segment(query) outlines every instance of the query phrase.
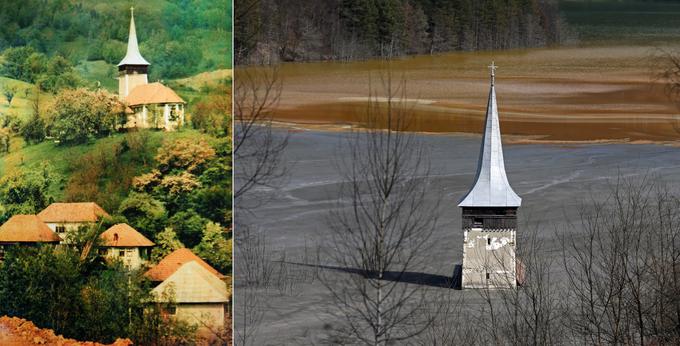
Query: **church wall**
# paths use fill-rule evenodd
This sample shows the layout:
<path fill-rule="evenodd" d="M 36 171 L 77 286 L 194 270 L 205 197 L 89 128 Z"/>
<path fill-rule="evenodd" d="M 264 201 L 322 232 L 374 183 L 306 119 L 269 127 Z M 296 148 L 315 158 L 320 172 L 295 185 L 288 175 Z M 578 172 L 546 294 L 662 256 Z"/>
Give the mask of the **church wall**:
<path fill-rule="evenodd" d="M 510 288 L 516 286 L 515 263 L 515 233 L 514 229 L 498 230 L 491 230 L 479 228 L 465 229 L 464 239 L 462 288 L 481 288 L 485 287 L 498 288 Z"/>
<path fill-rule="evenodd" d="M 148 84 L 147 74 L 141 74 L 134 72 L 130 74 L 126 73 L 126 71 L 122 71 L 119 75 L 119 97 L 123 98 L 127 97 L 132 90 L 137 86 L 145 84 Z"/>

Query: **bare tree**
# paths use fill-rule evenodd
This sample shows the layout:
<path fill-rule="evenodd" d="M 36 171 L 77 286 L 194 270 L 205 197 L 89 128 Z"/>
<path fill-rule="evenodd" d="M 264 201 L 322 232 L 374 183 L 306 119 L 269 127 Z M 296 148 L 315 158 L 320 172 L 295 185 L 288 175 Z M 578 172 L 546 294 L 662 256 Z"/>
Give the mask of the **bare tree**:
<path fill-rule="evenodd" d="M 234 145 L 233 149 L 234 167 L 234 198 L 236 207 L 234 216 L 235 230 L 235 286 L 236 290 L 235 303 L 235 338 L 238 345 L 257 344 L 257 334 L 264 317 L 266 302 L 266 291 L 274 283 L 281 285 L 289 285 L 287 280 L 274 279 L 276 272 L 273 254 L 266 244 L 266 232 L 254 228 L 251 221 L 255 208 L 264 204 L 272 194 L 268 192 L 260 193 L 257 188 L 275 188 L 287 172 L 282 156 L 288 142 L 288 136 L 285 132 L 275 133 L 272 127 L 272 112 L 279 100 L 281 89 L 281 83 L 277 67 L 250 67 L 237 69 L 235 75 L 234 108 Z"/>
<path fill-rule="evenodd" d="M 264 297 L 258 289 L 266 286 L 270 283 L 274 271 L 264 236 L 260 234 L 253 234 L 247 225 L 241 225 L 235 237 L 236 242 L 235 253 L 239 265 L 235 268 L 236 278 L 234 285 L 235 290 L 234 309 L 235 322 L 234 327 L 235 344 L 244 346 L 257 344 L 257 334 L 264 317 Z"/>
<path fill-rule="evenodd" d="M 680 109 L 680 52 L 672 50 L 658 49 L 653 55 L 652 60 L 656 62 L 653 64 L 654 74 L 654 78 L 664 84 L 664 90 L 669 100 L 675 104 L 676 108 Z M 676 116 L 671 122 L 671 124 L 676 133 L 680 134 L 680 117 Z"/>
<path fill-rule="evenodd" d="M 433 320 L 421 318 L 420 310 L 425 301 L 426 287 L 417 282 L 407 283 L 407 275 L 413 277 L 427 250 L 428 240 L 437 225 L 439 200 L 427 200 L 434 195 L 429 185 L 430 167 L 424 147 L 415 134 L 406 132 L 413 115 L 403 102 L 406 98 L 405 81 L 394 83 L 390 73 L 380 79 L 385 95 L 383 103 L 372 90 L 369 100 L 363 129 L 350 133 L 345 149 L 350 156 L 338 165 L 345 182 L 339 194 L 339 206 L 329 214 L 329 226 L 333 233 L 326 247 L 325 260 L 345 274 L 338 274 L 338 270 L 321 272 L 320 279 L 333 296 L 333 309 L 343 322 L 337 336 L 343 343 L 383 345 L 395 342 L 402 342 L 422 333 Z"/>
<path fill-rule="evenodd" d="M 552 272 L 555 268 L 555 258 L 553 254 L 541 237 L 541 227 L 527 220 L 517 240 L 517 277 L 498 276 L 496 280 L 517 280 L 520 284 L 514 289 L 497 289 L 493 287 L 512 287 L 510 282 L 495 282 L 478 291 L 484 302 L 481 310 L 477 312 L 478 327 L 484 330 L 486 338 L 482 338 L 484 344 L 507 345 L 545 345 L 562 343 L 561 322 L 560 314 L 562 294 L 561 288 L 553 277 Z M 505 263 L 500 253 L 495 263 L 489 267 L 496 270 Z"/>
<path fill-rule="evenodd" d="M 590 344 L 676 344 L 680 339 L 680 320 L 678 274 L 680 219 L 676 212 L 680 206 L 678 199 L 647 176 L 640 181 L 617 180 L 611 192 L 604 201 L 593 201 L 580 211 L 582 232 L 573 232 L 563 237 L 564 263 L 568 279 L 566 302 L 568 325 L 576 339 Z"/>
<path fill-rule="evenodd" d="M 277 67 L 254 67 L 236 69 L 235 78 L 234 108 L 235 112 L 234 137 L 234 147 L 233 152 L 235 167 L 235 180 L 234 199 L 240 202 L 238 209 L 252 208 L 255 206 L 244 204 L 243 197 L 257 187 L 270 187 L 279 179 L 286 175 L 287 170 L 282 161 L 282 155 L 288 143 L 288 134 L 275 134 L 272 128 L 272 112 L 279 100 L 282 86 Z M 248 201 L 254 201 L 258 198 L 248 198 Z"/>

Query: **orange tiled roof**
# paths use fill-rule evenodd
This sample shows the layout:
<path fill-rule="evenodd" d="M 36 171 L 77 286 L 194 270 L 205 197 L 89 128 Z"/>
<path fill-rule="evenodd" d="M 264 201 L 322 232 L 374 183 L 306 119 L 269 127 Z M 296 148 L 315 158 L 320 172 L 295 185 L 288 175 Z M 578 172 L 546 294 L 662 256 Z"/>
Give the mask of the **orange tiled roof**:
<path fill-rule="evenodd" d="M 155 244 L 132 227 L 124 223 L 120 223 L 111 227 L 99 236 L 103 240 L 104 246 L 117 247 L 147 247 L 154 246 Z"/>
<path fill-rule="evenodd" d="M 35 215 L 14 215 L 0 227 L 0 242 L 12 243 L 19 242 L 60 242 L 61 238 L 54 232 L 40 219 Z"/>
<path fill-rule="evenodd" d="M 136 87 L 129 93 L 125 100 L 129 106 L 143 105 L 148 104 L 175 103 L 186 103 L 183 99 L 176 94 L 173 90 L 156 81 L 155 83 L 143 84 Z"/>
<path fill-rule="evenodd" d="M 80 203 L 52 203 L 37 215 L 42 221 L 47 223 L 70 222 L 78 223 L 79 222 L 95 222 L 102 217 L 109 217 L 110 215 L 94 202 L 84 202 Z"/>
<path fill-rule="evenodd" d="M 188 249 L 186 248 L 181 248 L 168 255 L 155 266 L 148 270 L 144 275 L 153 281 L 164 281 L 169 277 L 183 265 L 191 261 L 195 261 L 210 272 L 220 278 L 224 278 L 224 276 Z"/>

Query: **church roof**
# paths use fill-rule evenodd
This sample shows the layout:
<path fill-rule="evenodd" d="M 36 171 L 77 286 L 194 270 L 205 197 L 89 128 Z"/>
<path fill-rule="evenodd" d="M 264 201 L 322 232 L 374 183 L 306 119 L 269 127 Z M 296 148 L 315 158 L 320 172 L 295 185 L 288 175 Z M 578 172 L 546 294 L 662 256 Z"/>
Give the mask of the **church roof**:
<path fill-rule="evenodd" d="M 53 203 L 39 213 L 38 216 L 43 222 L 50 223 L 70 223 L 95 222 L 104 217 L 109 217 L 110 215 L 96 203 L 92 202 L 79 202 L 77 203 Z"/>
<path fill-rule="evenodd" d="M 111 227 L 100 235 L 104 246 L 111 247 L 150 247 L 155 245 L 154 243 L 130 226 L 124 223 L 120 223 Z"/>
<path fill-rule="evenodd" d="M 130 65 L 150 65 L 148 61 L 143 58 L 139 50 L 134 20 L 134 15 L 133 8 L 131 8 L 131 16 L 129 33 L 128 42 L 127 52 L 125 56 L 117 66 Z"/>
<path fill-rule="evenodd" d="M 61 238 L 54 232 L 41 220 L 35 215 L 14 215 L 0 227 L 0 242 L 5 243 L 28 242 L 34 243 L 37 242 L 60 242 Z"/>
<path fill-rule="evenodd" d="M 509 183 L 506 175 L 504 163 L 498 112 L 495 91 L 495 66 L 492 62 L 491 69 L 491 87 L 487 107 L 485 126 L 474 185 L 460 202 L 458 207 L 519 207 L 521 204 L 521 198 L 514 192 Z"/>
<path fill-rule="evenodd" d="M 229 299 L 226 283 L 217 276 L 195 261 L 189 261 L 181 266 L 171 275 L 155 288 L 153 290 L 158 300 L 163 301 L 163 293 L 168 292 L 175 293 L 171 300 L 175 303 L 226 303 Z"/>
<path fill-rule="evenodd" d="M 175 103 L 187 103 L 171 89 L 158 82 L 139 85 L 132 90 L 125 99 L 129 106 L 145 105 L 150 104 Z"/>
<path fill-rule="evenodd" d="M 211 266 L 193 253 L 192 251 L 186 248 L 180 248 L 171 253 L 161 260 L 158 264 L 147 271 L 144 275 L 153 281 L 164 281 L 169 277 L 183 265 L 191 261 L 194 261 L 219 278 L 223 278 L 224 276 Z"/>

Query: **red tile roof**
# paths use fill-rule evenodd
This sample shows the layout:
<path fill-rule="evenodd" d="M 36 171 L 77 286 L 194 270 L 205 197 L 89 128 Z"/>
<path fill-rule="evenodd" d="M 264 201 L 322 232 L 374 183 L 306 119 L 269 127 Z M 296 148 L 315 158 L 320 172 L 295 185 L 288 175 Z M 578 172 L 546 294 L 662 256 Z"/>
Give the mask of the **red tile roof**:
<path fill-rule="evenodd" d="M 133 106 L 149 104 L 174 103 L 187 103 L 171 89 L 156 81 L 156 83 L 144 84 L 135 87 L 128 95 L 125 100 L 129 106 Z"/>
<path fill-rule="evenodd" d="M 110 215 L 94 202 L 83 202 L 79 203 L 53 203 L 38 214 L 38 217 L 46 223 L 55 223 L 66 222 L 64 223 L 94 222 L 98 221 L 101 217 L 109 217 Z"/>
<path fill-rule="evenodd" d="M 181 248 L 168 255 L 155 266 L 148 270 L 144 275 L 153 281 L 164 281 L 169 277 L 183 265 L 191 261 L 195 261 L 210 272 L 220 278 L 224 278 L 224 276 L 188 249 L 186 248 Z"/>
<path fill-rule="evenodd" d="M 103 246 L 116 247 L 150 247 L 155 245 L 154 243 L 129 225 L 121 223 L 111 227 L 100 235 L 100 237 L 103 241 Z"/>
<path fill-rule="evenodd" d="M 27 242 L 60 242 L 61 238 L 54 232 L 40 219 L 35 215 L 14 215 L 0 227 L 0 242 L 6 243 Z"/>

